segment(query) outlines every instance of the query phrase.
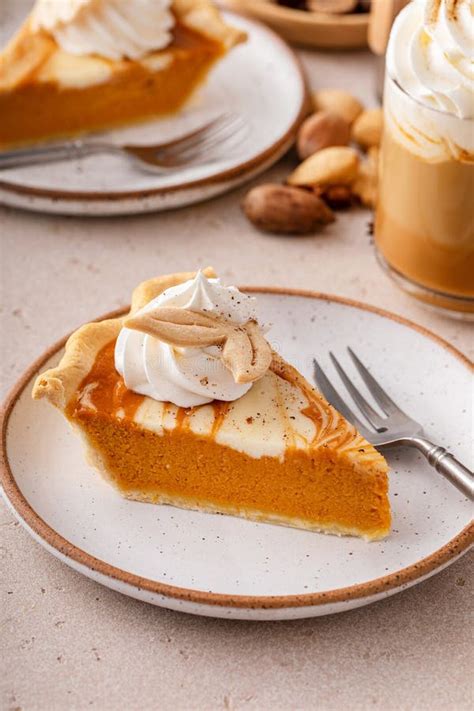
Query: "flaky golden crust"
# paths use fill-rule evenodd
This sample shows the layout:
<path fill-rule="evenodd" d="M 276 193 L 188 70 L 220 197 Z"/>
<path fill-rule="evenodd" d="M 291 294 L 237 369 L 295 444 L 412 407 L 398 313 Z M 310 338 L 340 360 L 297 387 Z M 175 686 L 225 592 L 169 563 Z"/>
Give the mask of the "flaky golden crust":
<path fill-rule="evenodd" d="M 87 376 L 95 362 L 98 352 L 108 343 L 117 338 L 125 318 L 139 310 L 162 292 L 171 287 L 193 278 L 197 272 L 184 272 L 154 278 L 144 282 L 135 289 L 132 299 L 132 306 L 129 314 L 120 318 L 86 324 L 73 333 L 67 341 L 64 354 L 58 366 L 43 373 L 36 379 L 32 394 L 34 399 L 46 398 L 58 409 L 65 411 L 69 402 L 76 392 L 83 379 Z M 204 274 L 209 277 L 215 276 L 214 270 L 209 267 L 203 270 Z"/>
<path fill-rule="evenodd" d="M 66 344 L 65 352 L 58 366 L 45 372 L 36 379 L 33 389 L 33 399 L 46 398 L 59 409 L 64 411 L 77 390 L 80 384 L 90 371 L 101 348 L 117 337 L 120 331 L 123 319 L 119 318 L 84 325 L 71 335 Z"/>
<path fill-rule="evenodd" d="M 0 91 L 9 91 L 27 81 L 44 64 L 57 48 L 55 41 L 51 36 L 43 32 L 32 32 L 29 17 L 0 54 Z"/>
<path fill-rule="evenodd" d="M 388 532 L 386 526 L 366 532 L 356 527 L 350 527 L 338 524 L 316 523 L 311 523 L 301 518 L 285 516 L 251 509 L 242 510 L 241 508 L 223 504 L 215 505 L 193 502 L 183 497 L 151 494 L 138 491 L 120 492 L 124 497 L 130 500 L 146 503 L 171 505 L 180 508 L 214 514 L 223 514 L 235 516 L 259 523 L 266 523 L 331 535 L 360 537 L 368 541 L 373 541 L 385 538 Z M 104 468 L 101 473 L 110 481 Z M 93 464 L 97 467 L 97 462 Z"/>
<path fill-rule="evenodd" d="M 58 48 L 54 39 L 48 32 L 32 30 L 30 15 L 0 54 L 0 91 L 9 91 L 27 81 L 29 77 L 39 71 L 42 66 Z M 220 13 L 210 0 L 173 0 L 172 8 L 179 22 L 186 27 L 222 45 L 226 52 L 236 45 L 246 40 L 246 33 L 226 24 L 222 18 Z M 165 46 L 163 52 L 168 51 Z"/>

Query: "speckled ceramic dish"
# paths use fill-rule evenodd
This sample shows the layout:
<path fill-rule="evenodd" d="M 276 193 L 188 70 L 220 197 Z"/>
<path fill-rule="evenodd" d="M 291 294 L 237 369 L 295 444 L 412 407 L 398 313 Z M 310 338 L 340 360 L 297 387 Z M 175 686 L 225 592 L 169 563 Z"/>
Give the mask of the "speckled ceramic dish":
<path fill-rule="evenodd" d="M 161 606 L 202 615 L 260 620 L 290 619 L 338 612 L 379 600 L 423 580 L 455 560 L 467 550 L 474 537 L 471 506 L 452 485 L 437 475 L 415 451 L 387 451 L 390 466 L 390 495 L 393 512 L 393 531 L 388 539 L 370 543 L 354 538 L 329 536 L 232 518 L 126 501 L 85 464 L 80 440 L 70 431 L 62 416 L 44 402 L 32 402 L 31 385 L 37 372 L 58 362 L 65 341 L 50 348 L 21 378 L 6 403 L 3 419 L 3 465 L 1 477 L 5 499 L 19 520 L 37 541 L 67 564 L 96 581 L 128 595 Z M 452 448 L 460 460 L 471 466 L 470 435 L 473 405 L 469 397 L 473 377 L 469 362 L 448 343 L 402 319 L 361 304 L 315 294 L 262 289 L 258 297 L 263 318 L 272 323 L 271 344 L 308 377 L 313 355 L 332 373 L 327 353 L 330 348 L 345 359 L 344 346 L 352 344 L 403 408 L 424 424 L 434 441 Z"/>
<path fill-rule="evenodd" d="M 272 31 L 256 22 L 227 12 L 229 23 L 244 29 L 248 34 L 248 41 L 234 50 L 218 64 L 185 110 L 178 115 L 149 122 L 127 129 L 99 134 L 101 139 L 122 144 L 153 144 L 184 135 L 224 112 L 242 116 L 246 129 L 238 144 L 228 146 L 219 160 L 161 175 L 156 175 L 138 170 L 121 157 L 101 155 L 59 163 L 0 171 L 0 202 L 11 206 L 53 213 L 84 215 L 113 215 L 152 212 L 178 207 L 201 201 L 222 193 L 252 178 L 276 162 L 288 149 L 307 110 L 307 91 L 301 66 L 290 48 Z M 17 13 L 14 2 L 6 0 L 9 21 L 0 27 L 0 47 Z"/>

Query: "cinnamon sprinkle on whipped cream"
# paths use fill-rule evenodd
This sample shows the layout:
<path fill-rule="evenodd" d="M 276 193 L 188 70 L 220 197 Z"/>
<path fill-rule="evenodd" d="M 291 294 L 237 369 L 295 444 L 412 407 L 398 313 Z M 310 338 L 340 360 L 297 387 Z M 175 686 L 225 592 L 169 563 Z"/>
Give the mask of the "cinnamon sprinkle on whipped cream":
<path fill-rule="evenodd" d="M 127 388 L 139 394 L 187 408 L 208 403 L 213 400 L 232 401 L 239 399 L 250 389 L 253 383 L 264 375 L 271 364 L 272 352 L 258 323 L 255 297 L 246 296 L 236 288 L 222 285 L 220 279 L 208 279 L 199 271 L 195 278 L 166 290 L 126 321 L 118 337 L 115 349 L 115 367 L 123 377 Z"/>

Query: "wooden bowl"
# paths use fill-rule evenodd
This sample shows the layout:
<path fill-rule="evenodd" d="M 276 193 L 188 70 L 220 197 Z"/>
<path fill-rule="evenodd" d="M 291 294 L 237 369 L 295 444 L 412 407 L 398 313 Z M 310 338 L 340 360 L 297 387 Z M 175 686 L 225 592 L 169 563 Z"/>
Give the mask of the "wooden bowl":
<path fill-rule="evenodd" d="M 236 11 L 250 15 L 264 22 L 290 42 L 303 46 L 333 49 L 352 49 L 366 47 L 370 13 L 343 14 L 335 15 L 297 10 L 278 5 L 274 0 L 221 0 L 222 4 Z"/>

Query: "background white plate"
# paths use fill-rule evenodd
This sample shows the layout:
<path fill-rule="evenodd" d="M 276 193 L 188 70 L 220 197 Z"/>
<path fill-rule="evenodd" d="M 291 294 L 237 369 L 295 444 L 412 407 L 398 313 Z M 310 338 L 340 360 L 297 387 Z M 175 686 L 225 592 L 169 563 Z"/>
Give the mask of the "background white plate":
<path fill-rule="evenodd" d="M 79 439 L 70 431 L 63 417 L 46 403 L 31 401 L 31 382 L 37 370 L 57 363 L 63 348 L 54 347 L 18 383 L 5 410 L 3 437 L 5 464 L 2 475 L 5 498 L 21 522 L 38 541 L 66 563 L 100 583 L 147 602 L 196 614 L 251 619 L 288 619 L 332 613 L 362 605 L 394 593 L 433 574 L 465 552 L 472 539 L 471 506 L 455 488 L 434 472 L 416 452 L 403 450 L 389 452 L 393 531 L 387 540 L 369 543 L 350 537 L 341 538 L 220 516 L 126 501 L 85 464 Z M 452 449 L 462 461 L 471 466 L 470 435 L 472 425 L 471 374 L 468 362 L 446 343 L 398 318 L 349 302 L 313 295 L 265 290 L 258 296 L 263 319 L 273 323 L 270 340 L 284 356 L 310 378 L 313 354 L 317 356 L 337 383 L 326 354 L 331 348 L 346 361 L 345 346 L 351 344 L 401 406 L 422 423 L 433 440 Z"/>
<path fill-rule="evenodd" d="M 238 148 L 220 161 L 159 176 L 139 171 L 122 158 L 113 156 L 94 156 L 79 160 L 11 170 L 0 172 L 0 201 L 9 205 L 48 212 L 84 215 L 111 215 L 137 213 L 173 208 L 197 202 L 221 193 L 253 177 L 275 163 L 291 145 L 306 108 L 306 88 L 301 66 L 291 49 L 271 30 L 249 19 L 225 12 L 228 22 L 245 30 L 250 35 L 246 43 L 233 49 L 211 72 L 207 81 L 179 115 L 152 121 L 135 127 L 95 135 L 119 143 L 155 143 L 182 135 L 225 111 L 238 114 L 244 118 L 248 130 Z M 31 3 L 2 0 L 7 21 L 0 23 L 0 46 L 5 42 Z"/>

